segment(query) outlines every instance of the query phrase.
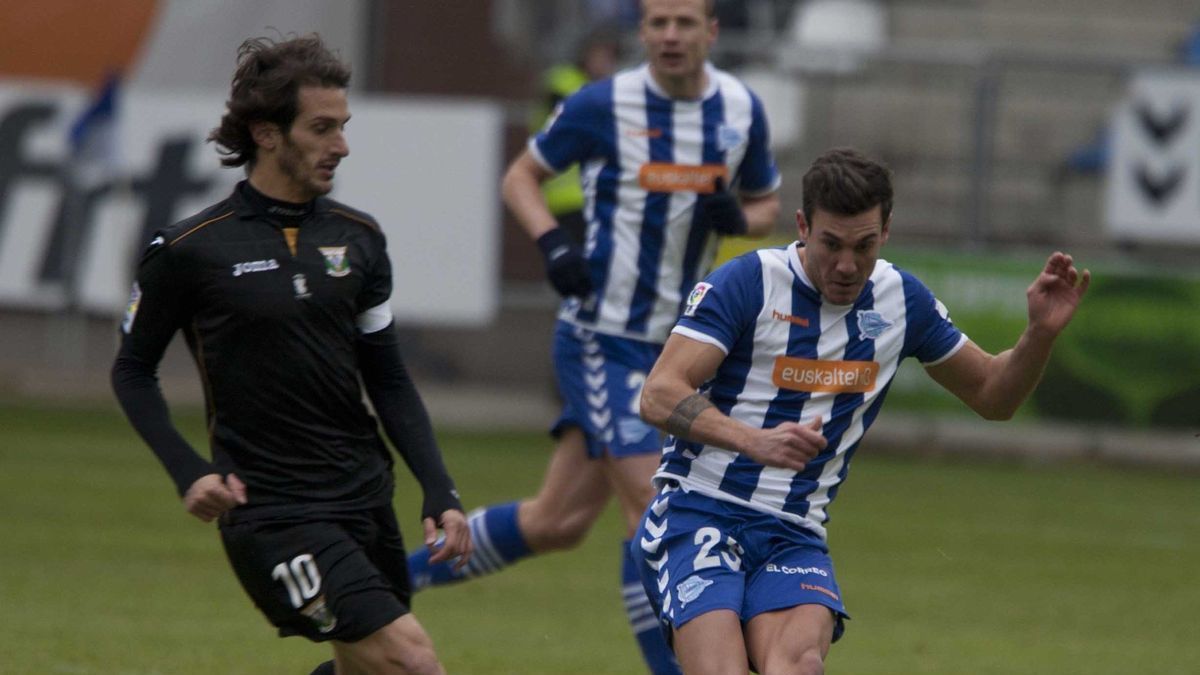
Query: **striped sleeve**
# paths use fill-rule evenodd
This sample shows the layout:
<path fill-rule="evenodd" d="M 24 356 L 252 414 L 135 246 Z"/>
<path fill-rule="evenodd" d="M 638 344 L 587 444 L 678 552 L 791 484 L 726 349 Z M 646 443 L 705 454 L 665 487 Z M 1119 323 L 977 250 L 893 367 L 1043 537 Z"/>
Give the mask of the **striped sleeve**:
<path fill-rule="evenodd" d="M 720 267 L 695 286 L 688 298 L 685 308 L 673 332 L 716 346 L 728 354 L 746 330 L 752 330 L 763 304 L 763 286 L 761 261 L 756 253 L 750 253 L 739 257 Z"/>
<path fill-rule="evenodd" d="M 763 106 L 759 98 L 750 91 L 751 103 L 751 121 L 748 147 L 738 172 L 740 179 L 740 193 L 750 196 L 763 195 L 777 190 L 781 182 L 781 176 L 773 156 L 769 148 L 769 133 L 768 124 Z"/>
<path fill-rule="evenodd" d="M 546 169 L 559 173 L 575 163 L 585 161 L 597 155 L 602 131 L 612 127 L 612 114 L 611 110 L 612 90 L 611 79 L 586 86 L 578 92 L 560 103 L 541 131 L 530 139 L 528 146 L 531 153 Z"/>
<path fill-rule="evenodd" d="M 907 321 L 906 332 L 902 356 L 914 356 L 925 365 L 934 365 L 947 359 L 957 352 L 968 339 L 953 323 L 947 309 L 919 279 L 899 269 L 903 281 Z"/>

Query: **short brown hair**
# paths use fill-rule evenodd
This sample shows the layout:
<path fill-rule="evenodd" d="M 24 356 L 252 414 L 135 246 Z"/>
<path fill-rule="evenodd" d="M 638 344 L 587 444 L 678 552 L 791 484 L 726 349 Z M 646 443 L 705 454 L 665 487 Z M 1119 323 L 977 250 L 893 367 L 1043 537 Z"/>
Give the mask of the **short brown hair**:
<path fill-rule="evenodd" d="M 704 0 L 705 12 L 705 16 L 710 19 L 716 18 L 716 0 Z M 639 14 L 644 16 L 645 12 L 645 5 L 644 0 L 639 0 Z"/>
<path fill-rule="evenodd" d="M 234 74 L 226 112 L 219 125 L 211 131 L 207 140 L 216 142 L 223 166 L 235 167 L 248 164 L 252 167 L 256 159 L 257 147 L 250 130 L 251 123 L 263 121 L 275 123 L 286 135 L 298 113 L 298 89 L 303 86 L 346 88 L 350 80 L 350 68 L 328 49 L 317 33 L 276 42 L 264 37 L 248 39 L 241 44 L 237 53 L 238 66 Z"/>
<path fill-rule="evenodd" d="M 879 204 L 884 224 L 889 219 L 893 204 L 893 190 L 890 170 L 884 165 L 851 148 L 835 148 L 827 151 L 817 158 L 803 177 L 802 186 L 802 210 L 806 220 L 811 223 L 815 210 L 820 209 L 839 216 L 855 215 L 869 210 Z"/>

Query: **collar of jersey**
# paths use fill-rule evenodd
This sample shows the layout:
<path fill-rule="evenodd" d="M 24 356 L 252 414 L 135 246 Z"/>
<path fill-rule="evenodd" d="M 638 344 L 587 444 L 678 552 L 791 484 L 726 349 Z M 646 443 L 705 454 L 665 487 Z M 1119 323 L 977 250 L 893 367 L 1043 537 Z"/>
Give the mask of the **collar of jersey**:
<path fill-rule="evenodd" d="M 672 100 L 694 100 L 692 99 L 676 99 L 667 94 L 658 84 L 651 73 L 649 63 L 644 63 L 640 69 L 642 77 L 645 82 L 647 87 L 656 95 L 665 99 Z M 707 78 L 707 86 L 704 92 L 700 98 L 695 100 L 706 100 L 715 94 L 719 87 L 717 80 L 717 70 L 711 63 L 706 61 L 704 65 Z"/>
<path fill-rule="evenodd" d="M 246 180 L 242 180 L 236 185 L 230 198 L 230 202 L 239 218 L 272 217 L 268 213 L 242 194 L 242 187 Z M 324 197 L 315 197 L 308 218 L 328 210 L 328 205 Z"/>

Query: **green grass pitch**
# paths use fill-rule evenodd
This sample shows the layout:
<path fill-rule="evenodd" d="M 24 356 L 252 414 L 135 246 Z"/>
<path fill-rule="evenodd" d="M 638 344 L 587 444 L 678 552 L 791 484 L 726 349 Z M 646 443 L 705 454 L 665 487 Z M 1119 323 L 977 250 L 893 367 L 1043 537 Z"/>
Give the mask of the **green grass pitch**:
<path fill-rule="evenodd" d="M 937 461 L 873 454 L 866 446 L 832 511 L 830 544 L 852 620 L 828 659 L 828 672 L 861 674 L 1196 673 L 1200 666 L 1200 476 L 1080 465 L 1025 467 L 1010 463 Z M 163 470 L 114 410 L 51 410 L 12 402 L 0 410 L 0 674 L 308 673 L 329 651 L 298 638 L 280 640 L 243 595 L 225 561 L 214 527 L 185 515 Z M 494 577 L 418 595 L 416 609 L 451 674 L 642 673 L 617 590 L 620 523 L 611 507 L 583 546 L 573 551 L 524 562 Z M 519 496 L 536 490 L 550 444 L 542 434 L 443 434 L 443 450 L 469 507 Z M 411 478 L 401 475 L 396 508 L 410 544 L 419 541 L 418 498 Z M 202 438 L 200 418 L 193 413 L 178 417 L 192 439 Z"/>

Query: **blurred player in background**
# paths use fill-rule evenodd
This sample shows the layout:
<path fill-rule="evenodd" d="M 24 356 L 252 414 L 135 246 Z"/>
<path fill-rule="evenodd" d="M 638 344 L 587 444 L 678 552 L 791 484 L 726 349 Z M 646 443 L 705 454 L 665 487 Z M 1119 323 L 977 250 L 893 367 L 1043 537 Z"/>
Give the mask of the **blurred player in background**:
<path fill-rule="evenodd" d="M 761 103 L 740 81 L 708 64 L 707 55 L 719 32 L 711 0 L 644 0 L 639 32 L 648 63 L 587 86 L 569 98 L 508 168 L 501 188 L 506 203 L 543 253 L 550 282 L 563 297 L 554 339 L 554 363 L 565 410 L 551 431 L 558 442 L 539 493 L 530 499 L 478 509 L 469 518 L 477 555 L 460 574 L 444 564 L 431 566 L 422 551 L 409 558 L 416 588 L 493 572 L 527 555 L 572 548 L 581 541 L 615 492 L 630 535 L 654 493 L 650 480 L 658 461 L 662 442 L 656 430 L 638 417 L 637 405 L 643 383 L 683 305 L 685 295 L 711 264 L 718 235 L 764 236 L 773 230 L 778 212 L 779 173 L 768 149 L 768 130 Z M 622 588 L 629 619 L 649 667 L 656 673 L 678 672 L 659 630 L 626 544 L 621 544 Z M 574 163 L 580 164 L 588 230 L 582 251 L 557 224 L 538 186 Z"/>
<path fill-rule="evenodd" d="M 1027 291 L 1029 324 L 1013 348 L 995 356 L 984 351 L 953 326 L 945 308 L 919 280 L 878 257 L 888 238 L 893 195 L 890 173 L 885 167 L 852 150 L 832 150 L 817 159 L 803 179 L 803 207 L 797 214 L 799 241 L 785 248 L 764 249 L 741 256 L 713 272 L 691 292 L 687 306 L 645 384 L 641 405 L 644 418 L 669 433 L 655 481 L 662 492 L 647 510 L 634 547 L 642 577 L 685 673 L 746 674 L 748 664 L 759 672 L 820 673 L 831 642 L 840 637 L 846 614 L 825 540 L 829 506 L 846 477 L 850 459 L 877 414 L 901 359 L 916 356 L 934 380 L 986 419 L 1008 419 L 1035 388 L 1049 358 L 1054 340 L 1070 321 L 1090 282 L 1089 271 L 1078 272 L 1070 256 L 1055 252 Z"/>
<path fill-rule="evenodd" d="M 406 556 L 393 508 L 393 461 L 362 399 L 360 376 L 385 432 L 425 491 L 422 515 L 427 545 L 444 529 L 444 541 L 433 558 L 469 560 L 472 545 L 461 504 L 435 443 L 427 413 L 402 361 L 390 309 L 391 269 L 382 232 L 372 217 L 327 198 L 339 162 L 350 153 L 343 131 L 350 117 L 346 95 L 350 71 L 315 35 L 275 43 L 266 39 L 247 40 L 240 48 L 227 112 L 209 137 L 219 145 L 225 166 L 246 166 L 247 176 L 227 199 L 158 233 L 142 257 L 112 376 L 115 392 L 127 416 L 170 474 L 188 512 L 206 522 L 217 519 L 226 553 L 243 587 L 282 636 L 302 635 L 314 641 L 331 641 L 338 673 L 442 673 L 430 638 L 412 615 Z M 201 457 L 174 428 L 156 378 L 157 365 L 173 335 L 182 329 L 197 363 L 206 395 L 212 462 Z M 333 672 L 333 662 L 320 665 L 317 672 Z"/>
<path fill-rule="evenodd" d="M 552 66 L 543 74 L 542 91 L 544 108 L 540 108 L 531 129 L 535 134 L 558 109 L 563 101 L 588 83 L 607 78 L 615 72 L 620 58 L 620 46 L 617 34 L 606 26 L 592 31 L 585 37 L 574 60 Z M 583 211 L 585 202 L 581 184 L 578 164 L 572 164 L 569 168 L 543 182 L 541 188 L 548 208 L 555 218 L 559 228 L 563 229 L 577 245 L 583 243 L 586 231 L 586 222 Z"/>

